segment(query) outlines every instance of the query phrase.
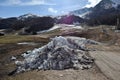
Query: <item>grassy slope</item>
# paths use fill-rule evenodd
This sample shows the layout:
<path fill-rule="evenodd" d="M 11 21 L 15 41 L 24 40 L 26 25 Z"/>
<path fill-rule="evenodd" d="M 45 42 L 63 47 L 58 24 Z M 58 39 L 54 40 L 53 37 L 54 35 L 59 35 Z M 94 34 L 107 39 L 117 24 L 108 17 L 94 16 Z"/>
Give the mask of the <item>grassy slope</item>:
<path fill-rule="evenodd" d="M 3 44 L 14 43 L 26 41 L 27 42 L 48 42 L 48 39 L 47 39 L 40 37 L 30 36 L 26 35 L 28 36 L 22 35 L 23 36 L 19 35 L 7 35 L 5 36 L 0 36 L 0 44 Z"/>
<path fill-rule="evenodd" d="M 39 36 L 28 35 L 24 36 L 26 35 L 7 35 L 5 36 L 0 36 L 0 80 L 9 80 L 7 79 L 14 80 L 21 80 L 21 78 L 12 78 L 7 76 L 8 73 L 15 68 L 14 61 L 12 62 L 10 61 L 10 57 L 13 56 L 18 56 L 23 53 L 29 50 L 34 50 L 32 49 L 40 47 L 48 43 L 49 41 L 49 39 L 48 38 L 44 38 Z M 18 44 L 15 44 L 19 42 L 35 42 L 39 44 L 37 45 L 16 45 Z"/>

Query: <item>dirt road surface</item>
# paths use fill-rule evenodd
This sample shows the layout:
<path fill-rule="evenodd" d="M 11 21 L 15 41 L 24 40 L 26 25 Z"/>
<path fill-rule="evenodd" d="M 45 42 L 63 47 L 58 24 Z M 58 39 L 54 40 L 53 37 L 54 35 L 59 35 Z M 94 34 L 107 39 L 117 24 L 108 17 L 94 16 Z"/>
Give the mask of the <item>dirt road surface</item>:
<path fill-rule="evenodd" d="M 50 70 L 42 71 L 44 70 L 36 71 L 36 70 L 23 73 L 13 76 L 7 77 L 3 79 L 0 80 L 111 80 L 109 79 L 100 72 L 99 73 L 99 69 L 95 66 L 94 67 L 88 70 L 75 70 L 71 69 L 61 70 Z"/>
<path fill-rule="evenodd" d="M 90 55 L 96 59 L 95 62 L 100 69 L 103 73 L 104 74 L 108 77 L 112 79 L 113 80 L 120 80 L 120 53 L 119 52 L 111 51 L 92 51 L 91 53 L 90 51 Z"/>
<path fill-rule="evenodd" d="M 2 52 L 1 51 L 0 58 L 1 58 L 0 61 L 0 80 L 111 80 L 108 78 L 103 74 L 102 73 L 96 65 L 93 65 L 93 67 L 87 70 L 75 70 L 71 69 L 61 70 L 47 70 L 45 71 L 41 70 L 39 71 L 35 70 L 22 73 L 11 76 L 6 75 L 12 70 L 15 68 L 14 61 L 12 62 L 11 63 L 9 58 L 11 58 L 9 57 L 13 55 L 14 56 L 18 55 L 28 50 L 32 50 L 34 48 L 38 46 L 32 46 L 22 45 L 24 46 L 20 45 L 16 45 L 11 44 L 11 45 L 0 46 Z M 4 54 L 1 53 L 3 53 L 4 51 Z M 7 50 L 9 51 L 6 51 Z"/>

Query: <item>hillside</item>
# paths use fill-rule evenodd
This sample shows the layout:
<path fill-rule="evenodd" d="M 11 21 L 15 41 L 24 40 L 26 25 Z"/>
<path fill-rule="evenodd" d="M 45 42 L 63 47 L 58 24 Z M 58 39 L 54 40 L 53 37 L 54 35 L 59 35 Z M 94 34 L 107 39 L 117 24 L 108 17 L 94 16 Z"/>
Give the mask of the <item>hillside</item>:
<path fill-rule="evenodd" d="M 16 30 L 14 31 L 21 30 L 23 30 L 19 33 L 22 34 L 34 34 L 38 31 L 40 31 L 48 29 L 52 27 L 53 27 L 54 23 L 54 19 L 48 16 L 42 17 L 35 15 L 30 14 L 26 14 L 18 17 L 9 18 L 5 18 L 4 20 L 4 18 L 0 20 L 0 29 L 12 29 L 13 31 Z"/>
<path fill-rule="evenodd" d="M 97 5 L 92 8 L 85 8 L 77 10 L 70 12 L 71 13 L 79 16 L 80 15 L 84 15 L 80 17 L 82 17 L 86 20 L 86 24 L 93 26 L 96 25 L 116 25 L 117 19 L 118 17 L 120 20 L 120 13 L 119 4 L 120 2 L 119 1 L 111 0 L 104 0 L 100 1 Z"/>

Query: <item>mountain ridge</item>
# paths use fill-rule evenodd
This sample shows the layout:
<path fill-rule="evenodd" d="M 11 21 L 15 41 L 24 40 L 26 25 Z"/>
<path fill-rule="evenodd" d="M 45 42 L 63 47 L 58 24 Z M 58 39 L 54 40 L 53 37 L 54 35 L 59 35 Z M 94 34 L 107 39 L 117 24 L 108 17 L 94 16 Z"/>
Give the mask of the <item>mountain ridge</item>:
<path fill-rule="evenodd" d="M 77 15 L 83 18 L 86 18 L 86 15 L 89 15 L 89 13 L 93 12 L 93 9 L 95 11 L 95 10 L 97 11 L 97 10 L 101 10 L 101 9 L 103 10 L 103 9 L 106 9 L 106 10 L 111 8 L 117 8 L 117 9 L 120 9 L 118 7 L 120 5 L 120 1 L 119 0 L 102 0 L 98 4 L 93 7 L 87 8 L 87 7 L 80 9 L 68 12 L 71 14 Z M 85 15 L 83 15 L 84 13 Z M 82 15 L 83 15 L 83 16 Z"/>
<path fill-rule="evenodd" d="M 118 17 L 120 20 L 120 4 L 119 6 L 120 2 L 120 1 L 116 0 L 102 0 L 90 10 L 85 12 L 81 14 L 75 14 L 80 12 L 84 9 L 80 9 L 72 12 L 72 14 L 79 15 L 77 16 L 84 14 L 86 15 L 82 16 L 83 19 L 85 19 L 87 24 L 92 26 L 95 25 L 116 25 L 116 21 Z M 87 13 L 87 14 L 84 13 L 88 12 Z"/>

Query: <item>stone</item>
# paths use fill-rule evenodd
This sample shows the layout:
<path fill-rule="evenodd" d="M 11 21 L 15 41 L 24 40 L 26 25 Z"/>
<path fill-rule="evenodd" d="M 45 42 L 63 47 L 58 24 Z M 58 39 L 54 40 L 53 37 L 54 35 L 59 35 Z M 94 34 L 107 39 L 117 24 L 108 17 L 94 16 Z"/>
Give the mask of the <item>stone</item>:
<path fill-rule="evenodd" d="M 45 45 L 40 48 L 35 49 L 31 51 L 27 51 L 27 52 L 22 54 L 22 55 L 24 58 L 24 60 L 22 61 L 15 61 L 16 66 L 17 64 L 17 69 L 15 73 L 18 73 L 27 71 L 36 69 L 41 70 L 62 70 L 71 68 L 76 69 L 87 69 L 91 68 L 92 64 L 94 61 L 91 57 L 87 56 L 86 52 L 86 48 L 87 49 L 85 45 L 88 44 L 99 44 L 98 42 L 91 40 L 83 38 L 75 37 L 66 37 L 58 36 L 60 37 L 56 37 L 51 40 L 51 42 L 50 42 L 46 45 Z"/>
<path fill-rule="evenodd" d="M 16 58 L 17 57 L 13 56 L 12 55 L 11 60 L 16 60 Z"/>

